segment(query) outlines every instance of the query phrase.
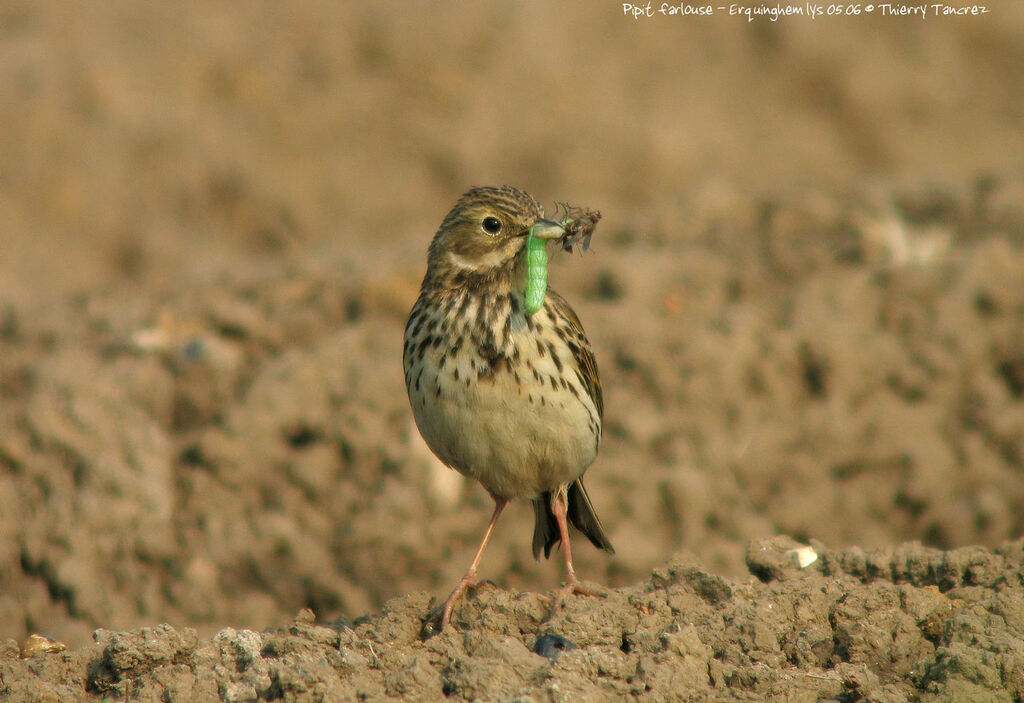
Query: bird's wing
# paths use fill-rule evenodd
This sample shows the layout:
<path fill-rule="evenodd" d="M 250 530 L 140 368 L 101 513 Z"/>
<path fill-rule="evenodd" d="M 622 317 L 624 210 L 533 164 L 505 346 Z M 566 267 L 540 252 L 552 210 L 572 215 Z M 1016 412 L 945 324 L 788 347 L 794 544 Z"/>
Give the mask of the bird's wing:
<path fill-rule="evenodd" d="M 574 357 L 574 362 L 589 395 L 597 409 L 599 418 L 603 419 L 603 399 L 597 364 L 589 341 L 578 317 L 566 300 L 555 291 L 548 288 L 545 299 L 545 305 L 552 307 L 555 320 L 564 320 L 566 324 L 559 329 L 565 336 L 565 340 Z"/>

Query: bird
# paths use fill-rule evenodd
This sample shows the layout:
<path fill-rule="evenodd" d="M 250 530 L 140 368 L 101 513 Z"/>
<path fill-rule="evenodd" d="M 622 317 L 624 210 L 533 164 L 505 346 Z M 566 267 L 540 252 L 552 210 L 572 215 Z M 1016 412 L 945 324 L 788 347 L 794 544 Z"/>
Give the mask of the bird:
<path fill-rule="evenodd" d="M 603 402 L 601 385 L 594 353 L 577 314 L 562 296 L 548 288 L 542 307 L 530 315 L 524 303 L 527 234 L 553 241 L 566 235 L 564 224 L 547 219 L 537 199 L 512 185 L 471 187 L 450 210 L 429 245 L 426 274 L 404 330 L 403 364 L 408 395 L 417 428 L 431 451 L 447 466 L 478 481 L 494 500 L 494 509 L 470 567 L 443 604 L 428 620 L 428 631 L 438 632 L 449 625 L 455 603 L 476 580 L 478 566 L 500 516 L 510 500 L 532 500 L 535 516 L 532 546 L 534 558 L 549 558 L 553 547 L 561 543 L 567 573 L 550 612 L 555 615 L 569 595 L 602 595 L 581 584 L 573 567 L 568 526 L 573 524 L 596 548 L 615 554 L 583 483 L 583 474 L 596 458 L 602 434 Z"/>

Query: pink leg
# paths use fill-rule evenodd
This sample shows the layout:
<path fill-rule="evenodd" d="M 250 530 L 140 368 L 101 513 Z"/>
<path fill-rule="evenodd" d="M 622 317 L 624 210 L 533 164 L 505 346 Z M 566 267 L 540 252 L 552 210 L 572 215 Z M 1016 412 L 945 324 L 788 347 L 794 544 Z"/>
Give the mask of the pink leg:
<path fill-rule="evenodd" d="M 439 629 L 443 629 L 448 626 L 454 605 L 470 586 L 476 583 L 477 573 L 477 568 L 495 526 L 502 512 L 508 503 L 508 499 L 500 498 L 495 498 L 495 507 L 485 533 L 473 560 L 469 568 L 443 605 L 441 620 Z"/>
<path fill-rule="evenodd" d="M 567 519 L 567 498 L 565 488 L 555 492 L 552 498 L 552 509 L 559 527 L 560 535 L 565 557 L 567 574 L 565 583 L 559 590 L 550 614 L 554 616 L 560 609 L 566 597 L 572 594 L 587 595 L 603 597 L 602 594 L 587 588 L 580 583 L 576 576 L 572 560 Z"/>

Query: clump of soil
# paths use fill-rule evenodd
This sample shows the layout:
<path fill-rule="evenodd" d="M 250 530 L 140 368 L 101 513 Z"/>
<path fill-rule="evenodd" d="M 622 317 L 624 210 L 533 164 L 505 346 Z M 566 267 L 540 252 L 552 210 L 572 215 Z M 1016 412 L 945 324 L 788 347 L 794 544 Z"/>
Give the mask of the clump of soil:
<path fill-rule="evenodd" d="M 886 550 L 830 550 L 818 545 L 802 550 L 818 558 L 804 569 L 793 556 L 800 545 L 783 536 L 749 545 L 749 568 L 761 578 L 726 579 L 708 571 L 692 555 L 678 554 L 635 586 L 610 590 L 604 598 L 572 597 L 561 613 L 548 620 L 548 603 L 541 595 L 480 586 L 456 610 L 452 627 L 425 642 L 418 633 L 432 600 L 422 593 L 390 601 L 381 613 L 318 625 L 311 610 L 302 611 L 289 625 L 260 632 L 226 627 L 207 639 L 166 625 L 127 632 L 96 631 L 95 644 L 72 651 L 20 658 L 12 641 L 0 653 L 0 692 L 14 700 L 86 701 L 98 696 L 137 700 L 243 701 L 256 700 L 331 701 L 376 699 L 426 700 L 615 700 L 648 695 L 654 700 L 921 701 L 1014 701 L 1024 694 L 1024 587 L 1018 577 L 1024 565 L 1024 541 L 1010 542 L 996 549 L 966 548 L 943 552 L 913 543 Z"/>

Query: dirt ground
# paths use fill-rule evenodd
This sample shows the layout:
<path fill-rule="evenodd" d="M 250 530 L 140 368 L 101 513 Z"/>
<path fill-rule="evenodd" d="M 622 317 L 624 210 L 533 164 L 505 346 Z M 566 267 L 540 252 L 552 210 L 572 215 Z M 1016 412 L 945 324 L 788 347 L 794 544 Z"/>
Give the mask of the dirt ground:
<path fill-rule="evenodd" d="M 1002 1 L 981 17 L 706 18 L 623 17 L 621 3 L 268 3 L 5 3 L 0 9 L 0 527 L 0 699 L 16 701 L 137 700 L 554 700 L 1014 701 L 1024 699 L 1024 109 L 1024 11 Z M 529 505 L 506 510 L 481 569 L 497 586 L 479 588 L 457 611 L 453 630 L 421 640 L 422 618 L 466 569 L 491 509 L 483 490 L 438 465 L 416 435 L 401 379 L 401 333 L 424 269 L 426 244 L 450 206 L 471 184 L 517 184 L 551 207 L 557 199 L 603 211 L 590 253 L 554 256 L 549 279 L 581 315 L 601 366 L 606 412 L 603 446 L 586 485 L 618 554 L 610 558 L 581 542 L 574 554 L 581 577 L 606 588 L 606 599 L 575 598 L 551 621 L 544 598 L 561 580 L 560 560 L 533 561 Z"/>

